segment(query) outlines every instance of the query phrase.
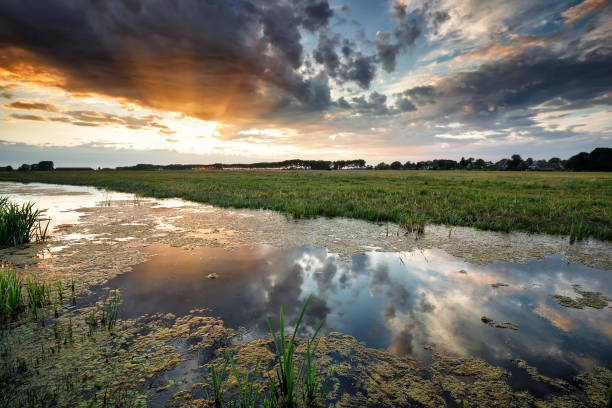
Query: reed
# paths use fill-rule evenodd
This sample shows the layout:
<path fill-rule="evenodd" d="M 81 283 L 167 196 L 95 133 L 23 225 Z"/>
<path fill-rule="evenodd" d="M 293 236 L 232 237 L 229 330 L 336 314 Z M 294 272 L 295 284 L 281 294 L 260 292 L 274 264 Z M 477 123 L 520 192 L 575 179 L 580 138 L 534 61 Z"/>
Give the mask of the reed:
<path fill-rule="evenodd" d="M 226 360 L 220 372 L 217 372 L 214 366 L 211 369 L 211 374 L 213 390 L 214 404 L 215 408 L 223 408 L 223 386 L 226 380 L 226 376 L 227 368 L 229 362 Z"/>
<path fill-rule="evenodd" d="M 239 397 L 237 401 L 232 401 L 230 404 L 231 407 L 240 408 L 255 408 L 259 399 L 261 388 L 259 385 L 255 385 L 252 381 L 252 376 L 250 379 L 251 374 L 256 374 L 260 364 L 260 360 L 258 360 L 252 373 L 247 373 L 244 378 L 241 379 L 233 359 L 228 350 L 227 355 L 228 359 L 231 365 L 232 370 L 237 381 L 239 390 Z"/>
<path fill-rule="evenodd" d="M 12 319 L 23 308 L 24 304 L 22 293 L 23 281 L 15 269 L 6 267 L 0 267 L 0 320 L 4 321 Z"/>
<path fill-rule="evenodd" d="M 302 396 L 305 406 L 310 407 L 318 407 L 318 399 L 326 392 L 318 379 L 324 374 L 317 371 L 317 366 L 314 357 L 317 347 L 319 343 L 319 339 L 315 339 L 324 322 L 323 321 L 312 338 L 307 340 L 307 347 L 305 356 L 300 371 L 300 376 L 302 383 Z"/>
<path fill-rule="evenodd" d="M 40 215 L 41 211 L 34 208 L 34 203 L 30 202 L 19 205 L 10 201 L 5 197 L 0 197 L 0 247 L 6 247 L 22 245 L 34 241 L 43 241 L 47 239 L 48 221 L 44 229 L 41 225 Z"/>
<path fill-rule="evenodd" d="M 116 324 L 118 318 L 119 308 L 121 301 L 121 295 L 118 291 L 114 291 L 108 296 L 107 296 L 103 303 L 101 313 L 101 325 L 105 327 L 109 332 L 113 330 Z"/>
<path fill-rule="evenodd" d="M 300 377 L 300 373 L 296 373 L 294 356 L 295 350 L 295 339 L 306 310 L 312 296 L 313 295 L 309 295 L 304 304 L 301 310 L 292 335 L 289 340 L 285 336 L 285 327 L 283 310 L 281 306 L 280 313 L 278 335 L 277 335 L 270 317 L 267 317 L 268 324 L 275 348 L 278 364 L 274 377 L 268 380 L 268 393 L 265 403 L 266 406 L 275 407 L 290 408 L 296 406 L 296 389 L 297 381 Z M 310 371 L 306 370 L 302 370 L 302 379 L 304 374 L 311 376 L 313 382 L 311 391 L 319 388 L 314 384 L 316 376 L 316 366 L 312 366 L 312 354 L 310 354 L 311 361 L 305 365 L 310 364 Z M 313 342 L 326 320 L 323 320 L 308 343 Z M 307 385 L 309 380 L 305 378 L 305 384 Z M 310 353 L 310 346 L 307 348 Z M 307 390 L 306 395 L 310 395 Z"/>
<path fill-rule="evenodd" d="M 26 293 L 26 303 L 29 310 L 35 319 L 37 319 L 44 316 L 43 310 L 46 305 L 51 303 L 51 292 L 49 284 L 41 280 L 35 275 L 30 275 L 26 277 L 25 285 Z"/>

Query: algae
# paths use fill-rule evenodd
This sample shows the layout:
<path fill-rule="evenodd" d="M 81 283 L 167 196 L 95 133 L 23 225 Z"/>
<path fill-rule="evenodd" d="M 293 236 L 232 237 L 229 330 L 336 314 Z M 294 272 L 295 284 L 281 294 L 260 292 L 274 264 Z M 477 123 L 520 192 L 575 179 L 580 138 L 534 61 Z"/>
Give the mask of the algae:
<path fill-rule="evenodd" d="M 560 305 L 569 308 L 582 309 L 586 307 L 601 309 L 605 308 L 612 299 L 605 296 L 600 292 L 584 291 L 579 284 L 572 285 L 575 292 L 580 297 L 572 298 L 567 296 L 555 294 L 549 295 Z"/>

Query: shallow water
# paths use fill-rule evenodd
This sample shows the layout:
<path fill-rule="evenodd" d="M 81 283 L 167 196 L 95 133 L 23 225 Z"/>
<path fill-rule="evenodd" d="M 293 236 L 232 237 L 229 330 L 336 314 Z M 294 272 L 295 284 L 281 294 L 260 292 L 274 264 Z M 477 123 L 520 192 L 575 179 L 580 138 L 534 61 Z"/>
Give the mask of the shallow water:
<path fill-rule="evenodd" d="M 43 211 L 42 217 L 51 219 L 49 226 L 49 232 L 53 231 L 61 224 L 76 224 L 81 214 L 78 210 L 79 208 L 99 206 L 114 200 L 133 200 L 135 195 L 102 190 L 97 188 L 84 186 L 61 185 L 52 185 L 40 183 L 31 183 L 25 184 L 10 182 L 0 182 L 0 196 L 8 197 L 12 201 L 20 205 L 29 202 L 35 202 L 35 208 Z"/>
<path fill-rule="evenodd" d="M 612 307 L 573 309 L 560 306 L 549 294 L 576 296 L 572 285 L 578 284 L 584 289 L 612 295 L 611 271 L 603 271 L 563 261 L 561 254 L 522 263 L 495 263 L 487 265 L 473 265 L 439 250 L 428 250 L 400 253 L 369 252 L 352 256 L 348 263 L 321 247 L 303 246 L 289 250 L 281 250 L 266 246 L 246 247 L 232 251 L 215 248 L 202 248 L 190 251 L 159 245 L 148 250 L 154 254 L 149 260 L 134 267 L 133 271 L 108 282 L 110 287 L 122 289 L 125 317 L 131 317 L 158 312 L 184 315 L 194 308 L 207 308 L 230 327 L 244 326 L 252 337 L 265 336 L 267 329 L 264 315 L 277 316 L 280 305 L 293 322 L 306 296 L 314 294 L 307 315 L 310 328 L 326 318 L 325 330 L 350 334 L 370 347 L 385 349 L 397 354 L 424 361 L 430 356 L 429 346 L 453 355 L 481 358 L 492 364 L 512 369 L 517 366 L 510 360 L 522 358 L 544 375 L 569 379 L 579 371 L 612 363 Z M 509 322 L 518 324 L 518 330 L 494 327 L 480 321 L 484 315 L 498 323 Z"/>

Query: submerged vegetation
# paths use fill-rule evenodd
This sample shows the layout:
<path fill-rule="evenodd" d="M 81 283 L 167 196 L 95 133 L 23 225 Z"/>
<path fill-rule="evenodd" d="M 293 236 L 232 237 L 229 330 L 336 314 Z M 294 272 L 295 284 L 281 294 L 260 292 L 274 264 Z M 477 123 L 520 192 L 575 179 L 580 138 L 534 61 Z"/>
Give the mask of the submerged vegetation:
<path fill-rule="evenodd" d="M 42 220 L 40 210 L 34 208 L 35 203 L 31 202 L 25 203 L 20 206 L 10 201 L 5 197 L 0 197 L 0 247 L 16 246 L 35 241 L 45 241 L 47 238 L 47 229 L 49 224 L 49 220 Z"/>
<path fill-rule="evenodd" d="M 592 237 L 604 240 L 612 240 L 612 173 L 566 173 L 471 171 L 415 171 L 411 172 L 393 171 L 378 172 L 372 171 L 117 171 L 76 172 L 0 173 L 0 181 L 39 182 L 93 186 L 159 198 L 175 197 L 227 207 L 269 209 L 283 212 L 299 218 L 321 216 L 340 216 L 378 222 L 394 222 L 418 230 L 426 223 L 467 226 L 496 231 L 519 231 L 570 235 L 572 240 Z"/>

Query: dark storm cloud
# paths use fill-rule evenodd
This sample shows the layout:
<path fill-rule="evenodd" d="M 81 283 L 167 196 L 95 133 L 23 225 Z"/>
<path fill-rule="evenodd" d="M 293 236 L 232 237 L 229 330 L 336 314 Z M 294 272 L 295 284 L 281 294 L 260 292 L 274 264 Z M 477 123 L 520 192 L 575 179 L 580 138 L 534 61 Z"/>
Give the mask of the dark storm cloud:
<path fill-rule="evenodd" d="M 407 112 L 416 111 L 417 109 L 416 107 L 410 99 L 403 97 L 398 97 L 396 101 L 396 108 L 401 112 Z"/>
<path fill-rule="evenodd" d="M 330 19 L 334 14 L 327 1 L 328 0 L 322 1 L 310 0 L 305 8 L 302 23 L 305 28 L 313 32 L 327 26 Z"/>
<path fill-rule="evenodd" d="M 412 15 L 408 15 L 406 3 L 399 1 L 395 1 L 392 6 L 392 16 L 396 23 L 392 32 L 378 32 L 375 42 L 376 54 L 378 60 L 386 72 L 390 73 L 395 70 L 397 56 L 412 46 L 422 33 L 421 25 L 423 20 L 421 11 L 417 9 Z"/>
<path fill-rule="evenodd" d="M 440 11 L 435 11 L 430 14 L 431 24 L 436 30 L 445 22 L 449 20 L 450 16 L 447 11 L 439 10 Z"/>
<path fill-rule="evenodd" d="M 576 109 L 589 107 L 598 104 L 612 104 L 611 96 L 612 88 L 612 52 L 605 49 L 598 49 L 582 56 L 572 55 L 558 55 L 549 50 L 538 47 L 534 47 L 521 54 L 483 65 L 477 70 L 450 75 L 433 86 L 424 86 L 408 89 L 403 94 L 420 107 L 429 104 L 433 105 L 432 116 L 460 114 L 463 120 L 470 120 L 484 123 L 488 120 L 498 120 L 502 115 L 506 122 L 515 126 L 532 124 L 531 118 L 537 111 L 520 112 L 524 109 L 543 104 L 543 108 L 551 110 L 560 109 Z"/>
<path fill-rule="evenodd" d="M 339 36 L 330 37 L 325 33 L 321 33 L 318 42 L 317 46 L 313 52 L 313 56 L 316 62 L 324 66 L 330 74 L 330 75 L 335 76 L 336 71 L 340 65 L 340 59 L 335 49 L 339 44 Z"/>
<path fill-rule="evenodd" d="M 434 98 L 435 94 L 435 88 L 432 86 L 418 86 L 405 91 L 404 90 L 404 95 L 408 96 L 418 105 L 431 104 L 435 102 Z"/>
<path fill-rule="evenodd" d="M 372 92 L 367 99 L 363 96 L 354 98 L 352 100 L 352 109 L 356 112 L 361 114 L 376 115 L 385 115 L 389 113 L 389 110 L 386 104 L 387 97 L 383 94 L 376 92 Z"/>
<path fill-rule="evenodd" d="M 333 13 L 326 0 L 288 3 L 280 3 L 261 0 L 227 0 L 222 2 L 143 0 L 78 1 L 50 0 L 43 2 L 25 0 L 1 2 L 0 7 L 0 50 L 8 56 L 1 63 L 3 67 L 18 73 L 19 65 L 23 60 L 35 66 L 50 68 L 65 78 L 64 88 L 70 91 L 99 93 L 130 100 L 159 109 L 176 110 L 205 119 L 233 116 L 249 116 L 277 103 L 286 97 L 295 97 L 300 102 L 313 100 L 303 88 L 310 78 L 295 78 L 304 58 L 300 27 L 313 31 L 325 29 Z M 314 102 L 321 107 L 321 94 L 318 90 Z"/>
<path fill-rule="evenodd" d="M 358 52 L 353 54 L 351 60 L 347 63 L 341 66 L 338 71 L 338 76 L 342 82 L 355 81 L 362 89 L 368 89 L 376 73 L 376 61 L 374 56 L 364 56 Z"/>

